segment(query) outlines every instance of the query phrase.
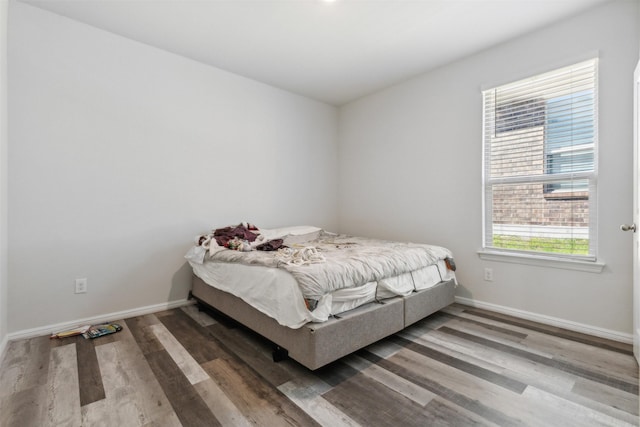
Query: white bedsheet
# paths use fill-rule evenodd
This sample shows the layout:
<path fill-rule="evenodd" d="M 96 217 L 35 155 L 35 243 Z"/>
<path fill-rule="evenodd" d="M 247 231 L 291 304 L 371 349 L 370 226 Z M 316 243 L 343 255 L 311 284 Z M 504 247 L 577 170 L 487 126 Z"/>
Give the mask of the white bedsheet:
<path fill-rule="evenodd" d="M 455 278 L 455 274 L 447 268 L 443 261 L 416 271 L 356 287 L 337 290 L 320 298 L 315 309 L 311 312 L 306 307 L 302 293 L 295 278 L 288 272 L 283 269 L 252 265 L 208 261 L 202 264 L 189 261 L 195 274 L 208 284 L 238 297 L 263 313 L 275 319 L 279 324 L 292 328 L 298 328 L 309 322 L 324 322 L 332 315 L 336 315 L 370 302 L 400 295 L 406 296 L 415 290 L 421 290 Z"/>
<path fill-rule="evenodd" d="M 424 268 L 452 256 L 448 249 L 438 246 L 405 242 L 396 242 L 329 233 L 321 231 L 317 239 L 294 245 L 290 249 L 306 251 L 311 249 L 321 260 L 301 263 L 290 262 L 280 257 L 278 252 L 220 250 L 207 258 L 211 261 L 236 263 L 254 266 L 272 267 L 285 270 L 295 277 L 305 298 L 317 300 L 328 294 L 340 289 L 357 287 L 373 281 L 377 282 L 385 278 L 397 276 Z"/>
<path fill-rule="evenodd" d="M 298 328 L 309 322 L 324 322 L 332 315 L 336 315 L 372 301 L 409 294 L 455 278 L 454 272 L 447 269 L 444 258 L 452 256 L 449 250 L 441 247 L 419 244 L 383 241 L 328 233 L 316 227 L 303 226 L 260 231 L 262 241 L 282 237 L 291 249 L 312 250 L 319 255 L 319 262 L 302 265 L 287 263 L 278 253 L 257 251 L 242 252 L 220 248 L 207 254 L 202 246 L 193 246 L 186 256 L 196 275 L 209 285 L 238 297 L 263 313 L 275 319 L 283 326 Z M 307 309 L 305 298 L 318 301 L 313 311 Z"/>
<path fill-rule="evenodd" d="M 218 289 L 225 291 L 242 299 L 263 313 L 277 320 L 281 325 L 293 328 L 298 328 L 311 321 L 318 322 L 326 321 L 330 315 L 331 299 L 330 294 L 319 301 L 316 309 L 312 312 L 307 309 L 300 289 L 295 279 L 286 271 L 275 268 L 230 263 L 208 262 L 200 264 L 189 261 L 195 274 L 208 284 Z"/>

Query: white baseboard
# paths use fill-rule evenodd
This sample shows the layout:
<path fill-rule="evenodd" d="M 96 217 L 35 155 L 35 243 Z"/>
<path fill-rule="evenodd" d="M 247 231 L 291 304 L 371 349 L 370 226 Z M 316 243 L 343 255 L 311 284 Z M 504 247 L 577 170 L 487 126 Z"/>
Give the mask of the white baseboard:
<path fill-rule="evenodd" d="M 573 331 L 629 344 L 633 343 L 633 335 L 620 332 L 596 327 L 549 316 L 539 314 L 494 304 L 456 296 L 455 301 L 461 304 L 509 315 L 516 317 Z"/>
<path fill-rule="evenodd" d="M 194 301 L 186 299 L 174 301 L 117 312 L 55 324 L 35 328 L 11 333 L 6 337 L 3 343 L 5 346 L 7 341 L 30 338 L 46 335 L 84 325 L 92 325 L 97 324 L 144 315 L 187 305 L 193 304 Z"/>

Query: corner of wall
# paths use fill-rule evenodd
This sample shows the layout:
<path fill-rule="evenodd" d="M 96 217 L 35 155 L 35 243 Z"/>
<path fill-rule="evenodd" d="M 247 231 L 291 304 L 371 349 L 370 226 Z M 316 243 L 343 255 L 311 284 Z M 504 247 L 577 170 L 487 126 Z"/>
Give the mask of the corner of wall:
<path fill-rule="evenodd" d="M 640 3 L 636 3 L 637 12 L 636 15 L 636 28 L 638 40 L 640 41 Z M 640 62 L 640 48 L 639 51 L 638 59 Z"/>
<path fill-rule="evenodd" d="M 7 253 L 7 173 L 7 148 L 8 142 L 7 115 L 7 36 L 8 2 L 0 2 L 0 361 L 4 358 L 4 354 L 7 342 L 8 326 L 8 314 Z"/>

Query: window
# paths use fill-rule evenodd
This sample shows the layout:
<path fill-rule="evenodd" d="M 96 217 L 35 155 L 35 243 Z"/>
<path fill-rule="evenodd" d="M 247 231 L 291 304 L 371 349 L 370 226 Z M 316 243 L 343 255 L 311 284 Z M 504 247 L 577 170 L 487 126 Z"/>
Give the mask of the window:
<path fill-rule="evenodd" d="M 483 92 L 484 116 L 483 146 L 484 150 L 484 248 L 499 251 L 575 258 L 585 260 L 596 260 L 597 82 L 597 60 L 595 59 L 491 89 Z"/>

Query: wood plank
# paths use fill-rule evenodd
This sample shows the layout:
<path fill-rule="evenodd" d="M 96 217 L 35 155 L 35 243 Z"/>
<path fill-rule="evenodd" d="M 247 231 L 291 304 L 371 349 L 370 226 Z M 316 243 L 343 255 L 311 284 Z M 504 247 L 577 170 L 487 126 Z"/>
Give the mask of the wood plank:
<path fill-rule="evenodd" d="M 494 339 L 500 339 L 504 341 L 512 341 L 518 343 L 520 343 L 530 335 L 519 331 L 478 321 L 473 319 L 462 317 L 453 317 L 446 325 L 452 328 L 457 328 L 455 329 L 463 328 L 468 331 L 472 332 L 476 332 L 483 335 L 494 337 Z"/>
<path fill-rule="evenodd" d="M 489 331 L 484 331 L 476 329 L 470 328 L 466 325 L 454 322 L 450 322 L 445 326 L 438 328 L 438 331 L 449 331 L 454 330 L 467 335 L 478 337 L 478 339 L 482 339 L 493 342 L 515 349 L 549 359 L 554 357 L 553 353 L 548 351 L 544 351 L 535 347 L 524 344 L 524 340 L 520 342 L 509 339 L 505 339 L 504 337 L 493 334 Z"/>
<path fill-rule="evenodd" d="M 441 311 L 442 311 L 456 315 L 457 315 L 467 309 L 471 308 L 470 306 L 461 304 L 456 302 L 454 302 Z"/>
<path fill-rule="evenodd" d="M 414 342 L 408 340 L 399 336 L 394 336 L 393 340 L 398 343 L 402 343 L 405 348 L 464 372 L 507 389 L 516 393 L 522 393 L 527 386 L 526 384 L 503 375 L 465 361 L 461 359 L 436 350 L 427 346 Z"/>
<path fill-rule="evenodd" d="M 85 405 L 81 408 L 82 426 L 101 427 L 107 427 L 126 424 L 119 424 L 122 417 L 120 408 L 115 409 L 106 398 L 105 399 L 93 402 Z M 128 425 L 135 426 L 140 424 L 137 422 Z"/>
<path fill-rule="evenodd" d="M 490 426 L 499 427 L 499 425 L 481 417 L 476 414 L 458 406 L 454 405 L 450 402 L 441 398 L 435 398 L 425 407 L 425 411 L 430 414 L 432 420 L 430 426 L 440 426 L 444 427 L 457 426 Z"/>
<path fill-rule="evenodd" d="M 40 427 L 44 425 L 45 414 L 47 410 L 47 388 L 46 384 L 31 387 L 0 397 L 0 426 L 7 427 Z"/>
<path fill-rule="evenodd" d="M 152 353 L 164 350 L 164 348 L 155 335 L 147 326 L 160 323 L 158 319 L 152 314 L 148 315 L 142 316 L 126 319 L 124 323 L 129 329 L 143 354 Z"/>
<path fill-rule="evenodd" d="M 570 340 L 566 340 L 551 336 L 541 336 L 538 334 L 532 334 L 521 342 L 528 347 L 542 349 L 555 355 L 553 359 L 562 360 L 587 369 L 596 371 L 605 375 L 628 381 L 637 381 L 637 362 L 625 354 L 611 351 L 606 349 L 596 348 L 583 343 Z"/>
<path fill-rule="evenodd" d="M 244 364 L 236 360 L 217 359 L 202 365 L 211 377 L 229 397 L 234 404 L 239 408 L 246 418 L 256 425 L 273 426 L 287 425 L 310 426 L 315 426 L 319 424 L 276 389 L 271 387 L 251 370 L 246 368 Z"/>
<path fill-rule="evenodd" d="M 468 307 L 453 304 L 443 312 L 422 320 L 394 336 L 384 339 L 314 372 L 291 360 L 272 363 L 270 342 L 240 326 L 231 330 L 222 323 L 199 322 L 188 309 L 177 308 L 120 322 L 124 331 L 94 340 L 73 337 L 54 341 L 44 337 L 7 343 L 6 356 L 0 368 L 0 426 L 90 425 L 95 426 L 267 425 L 390 426 L 422 422 L 426 425 L 577 425 L 581 427 L 601 425 L 638 425 L 638 373 L 634 358 L 623 351 L 613 351 L 597 339 L 575 334 L 567 339 L 553 327 L 537 326 L 527 329 L 530 322 L 482 311 L 467 312 Z M 100 381 L 104 395 L 100 399 Z"/>
<path fill-rule="evenodd" d="M 307 374 L 298 377 L 279 386 L 278 389 L 294 403 L 310 416 L 324 426 L 331 427 L 337 426 L 356 427 L 360 425 L 346 414 L 323 398 L 322 394 L 331 390 L 331 386 L 311 374 Z"/>
<path fill-rule="evenodd" d="M 475 344 L 449 336 L 444 336 L 441 340 L 438 336 L 440 332 L 434 331 L 415 340 L 420 343 L 431 346 L 436 345 L 443 353 L 448 351 L 457 356 L 466 358 L 469 362 L 482 365 L 484 361 L 492 361 L 504 367 L 501 372 L 505 375 L 565 399 L 610 416 L 629 422 L 636 417 L 607 404 L 606 395 L 590 395 L 593 399 L 581 396 L 573 391 L 577 382 L 582 381 L 590 384 L 595 387 L 607 388 L 611 393 L 630 397 L 628 405 L 632 406 L 637 413 L 638 397 L 607 386 L 589 381 L 568 373 L 518 357 L 511 357 L 507 354 L 502 354 Z M 476 359 L 478 356 L 484 359 Z"/>
<path fill-rule="evenodd" d="M 529 351 L 536 351 L 543 350 L 547 353 L 554 354 L 555 359 L 570 361 L 575 365 L 592 368 L 599 368 L 601 372 L 611 376 L 617 375 L 619 379 L 638 378 L 637 364 L 634 359 L 623 353 L 596 347 L 574 340 L 569 340 L 547 333 L 542 333 L 530 330 L 526 339 L 522 340 L 521 344 Z M 499 324 L 498 321 L 483 318 L 479 318 L 486 322 Z M 460 316 L 475 318 L 475 316 L 464 313 Z M 448 324 L 456 329 L 463 330 L 452 324 Z M 514 329 L 523 329 L 517 326 L 513 326 Z"/>
<path fill-rule="evenodd" d="M 598 402 L 603 403 L 617 409 L 619 409 L 635 416 L 639 416 L 638 400 L 638 396 L 601 384 L 582 379 L 577 381 L 572 391 L 579 395 Z"/>
<path fill-rule="evenodd" d="M 382 359 L 372 353 L 362 349 L 358 354 L 385 369 L 420 386 L 445 399 L 453 405 L 458 406 L 478 415 L 488 422 L 506 426 L 519 426 L 525 424 L 518 419 L 511 417 L 494 408 L 485 404 L 477 399 L 471 398 L 458 391 L 440 383 L 436 380 L 430 377 L 430 372 L 424 369 L 424 367 L 417 369 L 411 369 L 404 363 L 402 355 L 404 351 L 399 352 L 390 359 Z"/>
<path fill-rule="evenodd" d="M 573 375 L 536 362 L 531 360 L 513 356 L 507 353 L 497 352 L 484 346 L 437 331 L 417 337 L 406 335 L 418 343 L 437 349 L 442 352 L 454 356 L 488 370 L 506 375 L 523 383 L 543 387 L 551 387 L 555 390 L 562 390 L 568 392 L 574 387 L 577 377 Z"/>
<path fill-rule="evenodd" d="M 485 317 L 477 316 L 472 313 L 470 313 L 463 309 L 456 309 L 453 304 L 443 309 L 443 311 L 453 316 L 453 319 L 464 321 L 472 322 L 480 326 L 486 327 L 488 329 L 494 329 L 503 331 L 505 333 L 521 337 L 522 339 L 526 338 L 529 334 L 535 331 L 517 326 L 518 325 L 508 324 Z"/>
<path fill-rule="evenodd" d="M 185 348 L 181 346 L 177 339 L 165 328 L 163 324 L 150 325 L 149 327 L 154 333 L 167 352 L 177 365 L 191 384 L 196 384 L 199 382 L 209 379 L 208 375 Z"/>
<path fill-rule="evenodd" d="M 352 367 L 368 378 L 384 385 L 394 391 L 422 406 L 426 406 L 430 401 L 437 397 L 435 394 L 418 386 L 417 385 L 382 368 L 361 357 L 355 355 L 351 355 L 342 359 L 346 364 Z"/>
<path fill-rule="evenodd" d="M 432 381 L 487 408 L 492 408 L 493 415 L 488 417 L 489 421 L 505 424 L 498 419 L 493 418 L 497 412 L 510 419 L 509 425 L 543 426 L 556 425 L 572 425 L 572 416 L 527 395 L 512 392 L 490 382 L 480 380 L 466 373 L 411 351 L 407 350 L 399 353 L 391 360 L 395 363 L 401 365 L 418 377 L 427 377 Z M 474 412 L 484 417 L 486 413 Z M 443 394 L 442 398 L 449 398 Z"/>
<path fill-rule="evenodd" d="M 153 313 L 153 316 L 158 319 L 159 322 L 161 318 L 167 316 L 172 316 L 175 314 L 175 310 L 173 309 L 166 309 L 168 310 L 164 310 L 158 311 Z"/>
<path fill-rule="evenodd" d="M 182 311 L 188 315 L 201 326 L 205 327 L 213 325 L 218 322 L 205 311 L 199 309 L 197 304 L 192 304 L 190 305 L 184 306 L 180 308 Z"/>
<path fill-rule="evenodd" d="M 638 384 L 637 380 L 625 381 L 591 370 L 564 361 L 547 358 L 534 353 L 491 340 L 469 334 L 446 327 L 440 327 L 439 331 L 456 336 L 487 346 L 496 350 L 512 354 L 516 356 L 526 358 L 534 361 L 588 379 L 605 384 L 636 395 L 638 394 Z"/>
<path fill-rule="evenodd" d="M 160 324 L 156 317 L 144 316 L 125 320 L 150 368 L 181 423 L 189 426 L 193 425 L 219 426 L 219 422 L 211 412 L 198 393 L 162 345 L 150 327 Z"/>
<path fill-rule="evenodd" d="M 432 331 L 429 333 L 416 335 L 402 331 L 396 335 L 409 340 L 427 346 L 443 353 L 460 359 L 477 366 L 496 373 L 505 373 L 506 367 L 497 360 L 490 357 L 485 358 L 477 351 L 478 347 L 483 348 L 463 340 L 458 341 L 454 338 L 442 339 L 440 335 L 444 335 L 437 331 Z M 573 380 L 569 387 L 573 387 Z"/>
<path fill-rule="evenodd" d="M 144 355 L 181 423 L 188 426 L 221 426 L 221 424 L 203 400 L 197 391 L 191 384 L 171 357 L 168 352 L 163 350 Z"/>
<path fill-rule="evenodd" d="M 102 378 L 93 340 L 86 339 L 82 337 L 77 337 L 76 342 L 77 364 L 78 368 L 80 403 L 83 406 L 105 398 L 105 393 L 102 381 Z"/>
<path fill-rule="evenodd" d="M 432 329 L 436 329 L 441 326 L 448 323 L 452 319 L 456 317 L 444 311 L 439 311 L 432 314 L 427 317 L 422 319 L 408 327 L 410 328 L 416 326 L 424 326 L 428 327 Z"/>
<path fill-rule="evenodd" d="M 194 387 L 210 410 L 217 418 L 223 426 L 246 427 L 253 425 L 241 412 L 218 385 L 217 383 L 210 378 L 206 379 L 208 380 L 197 383 Z"/>
<path fill-rule="evenodd" d="M 60 347 L 53 348 L 50 353 L 49 372 L 47 384 L 47 400 L 46 411 L 42 425 L 49 426 L 67 426 L 74 427 L 81 424 L 81 420 L 80 403 L 76 348 L 75 343 L 71 343 Z"/>
<path fill-rule="evenodd" d="M 48 337 L 44 336 L 26 340 L 10 341 L 7 346 L 2 368 L 0 372 L 0 397 L 5 396 L 40 385 L 46 384 L 49 366 L 50 354 L 50 341 Z"/>
<path fill-rule="evenodd" d="M 191 355 L 199 364 L 205 363 L 209 361 L 228 354 L 228 352 L 221 348 L 220 344 L 209 332 L 206 328 L 201 326 L 188 315 L 181 310 L 174 310 L 169 313 L 159 318 L 160 322 Z"/>
<path fill-rule="evenodd" d="M 83 407 L 82 417 L 90 425 L 96 422 L 101 424 L 122 426 L 129 425 L 134 426 L 161 421 L 167 425 L 179 425 L 178 419 L 165 395 L 140 350 L 131 347 L 125 340 L 103 345 L 96 348 L 97 357 L 103 373 L 106 400 L 98 401 Z"/>
<path fill-rule="evenodd" d="M 379 341 L 368 346 L 363 349 L 378 356 L 381 358 L 388 358 L 394 355 L 399 351 L 403 349 L 403 347 L 395 343 L 391 340 L 387 338 Z"/>
<path fill-rule="evenodd" d="M 620 419 L 586 408 L 571 401 L 567 400 L 533 387 L 528 387 L 523 396 L 531 401 L 535 401 L 537 405 L 542 405 L 548 413 L 554 415 L 544 418 L 549 420 L 549 423 L 556 423 L 562 425 L 574 425 L 578 426 L 595 425 L 617 427 L 628 427 L 637 426 L 636 422 L 628 423 Z"/>
<path fill-rule="evenodd" d="M 549 325 L 546 325 L 536 322 L 518 318 L 511 316 L 476 308 L 466 308 L 464 311 L 479 317 L 495 320 L 505 324 L 508 324 L 550 335 L 568 340 L 584 343 L 597 348 L 606 349 L 628 355 L 633 355 L 633 349 L 631 345 L 585 334 Z"/>
<path fill-rule="evenodd" d="M 116 349 L 123 362 L 123 366 L 129 374 L 128 378 L 133 390 L 137 392 L 135 397 L 145 417 L 140 420 L 145 425 L 153 425 L 180 426 L 181 424 L 170 403 L 129 328 L 125 327 L 118 334 L 110 335 L 118 338 Z M 126 323 L 122 320 L 121 324 Z"/>
<path fill-rule="evenodd" d="M 590 343 L 595 340 L 603 340 L 610 345 L 610 340 L 600 339 L 596 337 L 588 338 L 584 334 L 574 333 L 581 339 L 566 339 L 562 335 L 554 335 L 553 331 L 542 332 L 527 330 L 519 326 L 509 325 L 513 330 L 527 331 L 527 338 L 520 342 L 528 348 L 544 350 L 548 353 L 554 354 L 554 358 L 570 360 L 575 363 L 579 362 L 588 365 L 599 365 L 608 375 L 618 371 L 624 379 L 630 375 L 634 378 L 638 378 L 637 364 L 634 359 L 629 357 L 629 353 L 613 351 L 606 346 L 595 347 Z M 460 316 L 466 319 L 479 319 L 487 323 L 498 325 L 504 325 L 504 323 L 484 317 L 478 317 L 464 311 Z M 514 325 L 519 325 L 521 321 L 513 321 Z M 541 327 L 544 329 L 549 327 Z"/>
<path fill-rule="evenodd" d="M 341 382 L 338 386 L 323 394 L 324 398 L 360 424 L 366 426 L 380 425 L 389 426 L 412 426 L 421 427 L 434 425 L 434 421 L 438 419 L 421 406 L 375 381 L 362 375 L 358 375 Z M 461 417 L 453 417 L 448 425 L 460 425 L 469 424 L 467 419 L 462 422 Z M 384 402 L 383 406 L 379 402 Z"/>
<path fill-rule="evenodd" d="M 340 359 L 312 372 L 312 373 L 325 382 L 334 387 L 351 378 L 359 373 L 356 369 L 346 364 Z"/>
<path fill-rule="evenodd" d="M 270 384 L 275 387 L 294 379 L 290 369 L 286 369 L 287 364 L 279 363 L 274 363 L 272 357 L 273 344 L 262 337 L 243 328 L 235 328 L 231 329 L 219 323 L 217 323 L 207 328 L 210 333 L 228 349 L 229 353 L 233 354 L 251 367 Z"/>

